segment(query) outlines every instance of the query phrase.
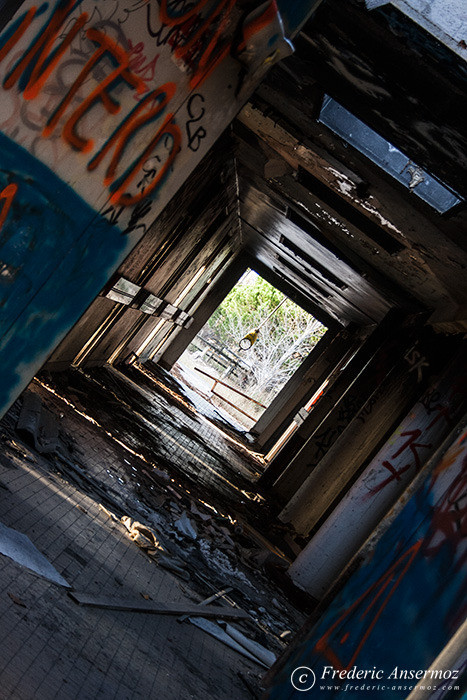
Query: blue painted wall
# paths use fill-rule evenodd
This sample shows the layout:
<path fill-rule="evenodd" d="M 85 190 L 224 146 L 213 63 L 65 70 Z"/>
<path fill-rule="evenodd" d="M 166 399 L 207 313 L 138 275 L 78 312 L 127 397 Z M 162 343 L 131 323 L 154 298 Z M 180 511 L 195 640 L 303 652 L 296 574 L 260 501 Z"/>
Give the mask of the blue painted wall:
<path fill-rule="evenodd" d="M 14 399 L 16 388 L 32 359 L 43 362 L 50 351 L 67 330 L 72 319 L 77 319 L 103 286 L 125 247 L 126 241 L 119 229 L 100 216 L 80 197 L 48 168 L 11 140 L 0 134 L 1 169 L 0 174 L 0 190 L 12 182 L 18 186 L 0 233 L 0 352 L 1 362 L 0 405 L 8 405 Z"/>

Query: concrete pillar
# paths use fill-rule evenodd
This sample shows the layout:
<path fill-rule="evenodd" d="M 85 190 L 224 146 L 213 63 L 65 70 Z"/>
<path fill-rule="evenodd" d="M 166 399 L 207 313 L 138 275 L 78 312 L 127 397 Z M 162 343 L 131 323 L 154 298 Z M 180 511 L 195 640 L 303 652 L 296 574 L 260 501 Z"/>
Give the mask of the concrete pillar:
<path fill-rule="evenodd" d="M 315 391 L 326 379 L 328 383 L 324 394 L 312 408 L 305 420 L 288 440 L 257 482 L 264 488 L 269 488 L 279 479 L 306 441 L 305 435 L 311 430 L 311 424 L 318 425 L 331 409 L 328 398 L 330 394 L 334 395 L 334 384 L 340 384 L 342 367 L 351 360 L 363 343 L 360 330 L 344 337 L 339 334 L 327 352 L 319 358 L 316 369 L 316 373 L 319 377 L 314 385 Z"/>
<path fill-rule="evenodd" d="M 414 328 L 406 328 L 402 334 L 399 327 L 385 323 L 368 340 L 351 363 L 339 375 L 339 379 L 327 394 L 320 399 L 310 418 L 316 413 L 315 422 L 316 428 L 273 485 L 273 491 L 285 504 L 301 486 L 313 470 L 323 458 L 375 390 L 393 369 L 394 365 L 402 359 L 413 339 Z"/>
<path fill-rule="evenodd" d="M 170 370 L 197 334 L 205 324 L 241 276 L 245 269 L 246 263 L 242 257 L 238 257 L 231 261 L 227 268 L 219 274 L 215 281 L 210 284 L 201 302 L 193 315 L 193 321 L 189 328 L 185 328 L 181 329 L 159 359 L 158 363 L 166 370 Z"/>
<path fill-rule="evenodd" d="M 255 436 L 257 445 L 266 449 L 273 444 L 278 435 L 285 429 L 299 409 L 308 401 L 323 381 L 335 362 L 343 355 L 348 347 L 350 336 L 349 331 L 342 331 L 335 335 L 329 330 L 309 354 L 261 416 L 250 433 Z"/>
<path fill-rule="evenodd" d="M 367 540 L 327 593 L 263 680 L 264 687 L 273 687 L 267 698 L 297 698 L 298 694 L 289 693 L 291 672 L 302 665 L 315 670 L 319 679 L 325 664 L 337 670 L 349 670 L 356 665 L 360 669 L 382 669 L 385 680 L 396 666 L 400 669 L 459 669 L 457 680 L 444 678 L 446 685 L 459 685 L 461 692 L 448 693 L 446 697 L 461 697 L 467 686 L 462 674 L 467 659 L 466 626 L 463 622 L 462 603 L 465 597 L 465 502 L 467 446 L 467 415 L 464 415 Z M 304 697 L 323 698 L 323 693 L 318 684 Z M 415 692 L 406 699 L 440 697 L 425 690 L 422 696 Z M 436 679 L 426 678 L 429 686 L 437 683 Z"/>
<path fill-rule="evenodd" d="M 407 363 L 402 360 L 383 382 L 378 385 L 361 409 L 338 438 L 334 440 L 323 458 L 310 471 L 309 475 L 278 516 L 280 520 L 293 525 L 297 533 L 306 536 L 344 490 L 360 467 L 371 455 L 380 443 L 382 438 L 406 412 L 421 391 L 416 374 L 407 372 Z M 308 445 L 303 448 L 306 452 Z"/>
<path fill-rule="evenodd" d="M 459 354 L 437 381 L 430 386 L 379 452 L 289 569 L 289 575 L 296 584 L 318 599 L 322 598 L 342 570 L 392 506 L 457 421 L 466 404 L 465 388 L 459 378 L 463 374 L 465 350 L 464 346 L 463 353 Z"/>

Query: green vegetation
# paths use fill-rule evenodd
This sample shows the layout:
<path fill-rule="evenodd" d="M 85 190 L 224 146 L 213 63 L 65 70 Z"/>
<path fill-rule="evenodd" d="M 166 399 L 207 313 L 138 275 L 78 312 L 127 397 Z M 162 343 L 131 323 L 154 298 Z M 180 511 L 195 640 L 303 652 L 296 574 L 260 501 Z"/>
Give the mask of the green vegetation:
<path fill-rule="evenodd" d="M 325 326 L 288 299 L 261 328 L 258 339 L 251 349 L 237 353 L 252 367 L 243 384 L 254 390 L 250 392 L 253 397 L 268 403 L 271 399 L 270 393 L 276 394 L 327 330 Z M 250 274 L 234 287 L 210 319 L 203 332 L 220 343 L 237 352 L 239 341 L 249 332 L 257 328 L 268 315 L 283 300 L 283 294 L 261 278 Z"/>

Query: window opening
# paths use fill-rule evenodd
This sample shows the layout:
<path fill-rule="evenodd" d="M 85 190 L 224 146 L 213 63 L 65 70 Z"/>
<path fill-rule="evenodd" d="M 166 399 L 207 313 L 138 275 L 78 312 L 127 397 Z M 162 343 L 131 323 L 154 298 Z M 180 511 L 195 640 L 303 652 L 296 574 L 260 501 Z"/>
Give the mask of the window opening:
<path fill-rule="evenodd" d="M 241 428 L 249 431 L 328 329 L 323 324 L 289 299 L 250 268 L 244 274 L 216 310 L 177 362 L 172 371 L 185 383 L 196 389 L 217 408 L 226 413 Z M 240 349 L 240 341 L 259 328 L 259 333 L 247 350 Z"/>
<path fill-rule="evenodd" d="M 326 94 L 318 120 L 349 143 L 440 213 L 444 213 L 448 211 L 462 200 L 449 189 L 411 160 L 402 152 L 329 96 Z"/>

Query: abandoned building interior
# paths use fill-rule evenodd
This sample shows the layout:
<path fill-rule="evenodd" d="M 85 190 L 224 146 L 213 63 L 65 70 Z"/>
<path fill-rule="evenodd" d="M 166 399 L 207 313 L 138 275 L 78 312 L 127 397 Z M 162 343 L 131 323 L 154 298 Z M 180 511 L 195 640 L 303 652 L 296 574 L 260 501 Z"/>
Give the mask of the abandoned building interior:
<path fill-rule="evenodd" d="M 44 3 L 0 1 L 0 504 L 1 614 L 0 699 L 223 698 L 457 698 L 467 691 L 466 555 L 467 507 L 466 334 L 467 329 L 466 172 L 467 16 L 462 0 L 268 0 L 56 0 Z M 325 334 L 256 421 L 244 429 L 174 372 L 173 367 L 246 270 L 252 270 L 328 328 Z"/>

